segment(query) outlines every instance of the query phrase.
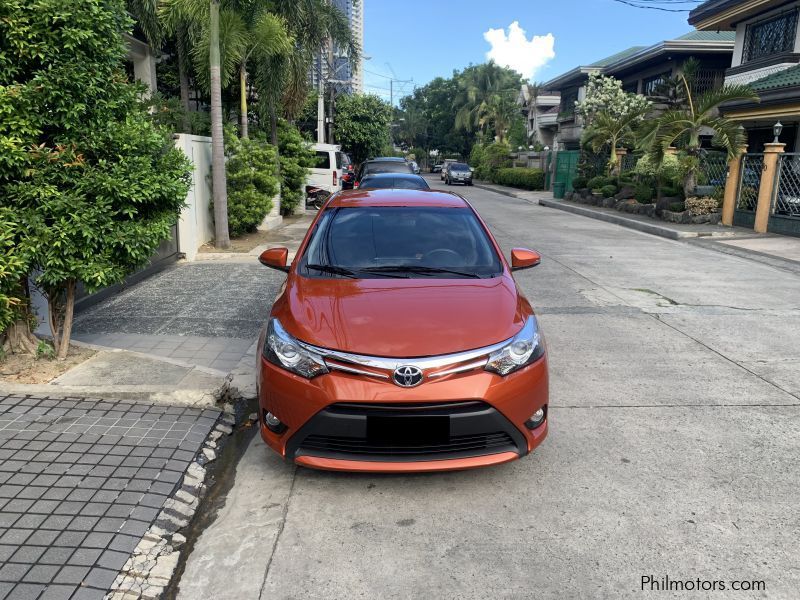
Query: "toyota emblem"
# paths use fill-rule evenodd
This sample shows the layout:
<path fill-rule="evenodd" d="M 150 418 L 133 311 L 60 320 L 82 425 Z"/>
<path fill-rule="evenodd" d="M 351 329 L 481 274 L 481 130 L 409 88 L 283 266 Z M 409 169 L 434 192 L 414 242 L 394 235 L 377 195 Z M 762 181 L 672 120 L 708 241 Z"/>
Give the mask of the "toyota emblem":
<path fill-rule="evenodd" d="M 418 385 L 422 382 L 423 378 L 422 370 L 415 366 L 401 366 L 396 368 L 393 374 L 393 379 L 396 384 L 402 387 L 414 387 Z"/>

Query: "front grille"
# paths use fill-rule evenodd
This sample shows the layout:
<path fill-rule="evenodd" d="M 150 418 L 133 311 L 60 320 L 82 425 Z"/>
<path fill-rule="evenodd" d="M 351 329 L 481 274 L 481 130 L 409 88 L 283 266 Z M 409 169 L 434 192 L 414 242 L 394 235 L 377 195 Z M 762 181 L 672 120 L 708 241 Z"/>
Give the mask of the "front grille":
<path fill-rule="evenodd" d="M 495 432 L 486 434 L 474 435 L 451 436 L 448 441 L 439 444 L 419 445 L 410 444 L 394 445 L 369 442 L 365 439 L 313 434 L 306 437 L 302 445 L 303 449 L 339 453 L 349 453 L 361 455 L 380 456 L 398 456 L 430 454 L 470 452 L 481 454 L 487 454 L 497 451 L 502 451 L 514 446 L 514 442 L 509 434 L 505 432 Z"/>
<path fill-rule="evenodd" d="M 497 410 L 482 401 L 464 400 L 438 403 L 386 404 L 345 402 L 334 404 L 320 411 L 287 441 L 287 457 L 294 458 L 301 455 L 354 460 L 377 461 L 417 461 L 455 459 L 508 452 L 527 453 L 527 443 L 522 432 Z"/>

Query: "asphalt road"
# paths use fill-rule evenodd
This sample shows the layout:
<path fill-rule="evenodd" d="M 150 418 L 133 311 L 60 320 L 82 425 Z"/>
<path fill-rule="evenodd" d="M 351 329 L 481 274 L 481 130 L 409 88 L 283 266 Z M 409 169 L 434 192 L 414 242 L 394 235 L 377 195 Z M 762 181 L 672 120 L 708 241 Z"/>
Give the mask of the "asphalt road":
<path fill-rule="evenodd" d="M 238 466 L 235 484 L 215 522 L 198 540 L 180 584 L 180 600 L 265 598 L 270 599 L 436 598 L 441 599 L 552 598 L 797 598 L 800 587 L 800 522 L 798 500 L 800 445 L 800 278 L 770 266 L 685 243 L 669 241 L 474 188 L 459 189 L 481 213 L 507 253 L 514 246 L 532 247 L 544 254 L 541 267 L 518 274 L 518 281 L 538 311 L 549 344 L 551 371 L 550 438 L 530 457 L 496 468 L 448 474 L 376 476 L 317 472 L 284 465 L 256 438 Z M 661 584 L 665 577 L 717 590 L 667 593 L 641 583 L 644 575 Z M 766 591 L 730 591 L 734 581 L 762 581 Z"/>

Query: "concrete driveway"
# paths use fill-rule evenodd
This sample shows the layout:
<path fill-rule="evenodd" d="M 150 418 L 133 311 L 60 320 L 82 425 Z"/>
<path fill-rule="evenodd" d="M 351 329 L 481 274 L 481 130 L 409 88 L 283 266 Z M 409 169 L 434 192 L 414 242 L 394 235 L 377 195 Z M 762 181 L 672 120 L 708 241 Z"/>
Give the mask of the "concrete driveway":
<path fill-rule="evenodd" d="M 458 188 L 481 212 L 506 252 L 515 246 L 533 247 L 544 255 L 541 267 L 520 273 L 517 279 L 541 316 L 551 358 L 551 434 L 534 454 L 514 463 L 480 471 L 425 475 L 354 475 L 310 471 L 283 464 L 255 437 L 238 467 L 235 482 L 215 522 L 200 536 L 188 561 L 177 596 L 182 600 L 263 598 L 270 599 L 435 598 L 439 599 L 550 598 L 797 598 L 800 587 L 800 513 L 797 509 L 800 449 L 800 278 L 770 266 L 680 242 L 674 242 L 473 188 Z M 654 582 L 691 581 L 700 591 L 665 593 L 641 578 Z M 734 581 L 763 582 L 762 591 L 730 591 Z"/>

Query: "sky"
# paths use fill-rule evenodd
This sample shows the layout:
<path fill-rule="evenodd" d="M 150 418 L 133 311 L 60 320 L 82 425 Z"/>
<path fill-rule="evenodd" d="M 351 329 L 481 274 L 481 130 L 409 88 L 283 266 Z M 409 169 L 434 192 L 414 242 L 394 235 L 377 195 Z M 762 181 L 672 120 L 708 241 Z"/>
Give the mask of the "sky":
<path fill-rule="evenodd" d="M 650 45 L 666 39 L 672 39 L 693 30 L 687 23 L 687 13 L 672 13 L 634 8 L 611 0 L 364 0 L 364 53 L 371 58 L 364 63 L 365 92 L 378 94 L 388 100 L 390 95 L 390 79 L 414 81 L 392 81 L 394 101 L 438 76 L 450 77 L 453 70 L 484 62 L 490 58 L 518 70 L 527 78 L 546 81 L 581 64 L 588 64 L 634 45 Z"/>

